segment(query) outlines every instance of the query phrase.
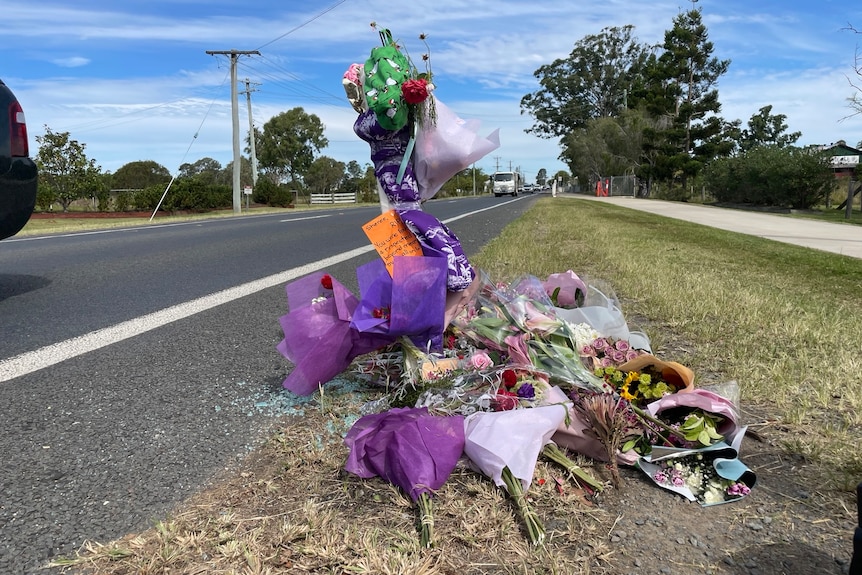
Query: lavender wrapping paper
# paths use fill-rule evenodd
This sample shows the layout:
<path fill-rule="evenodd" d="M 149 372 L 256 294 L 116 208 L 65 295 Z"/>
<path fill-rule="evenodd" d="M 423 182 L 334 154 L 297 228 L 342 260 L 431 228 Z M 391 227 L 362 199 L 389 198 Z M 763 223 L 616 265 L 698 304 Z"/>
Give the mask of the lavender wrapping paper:
<path fill-rule="evenodd" d="M 440 488 L 448 478 L 463 453 L 464 445 L 464 418 L 458 415 L 441 417 L 429 415 L 427 408 L 395 408 L 385 412 L 364 416 L 353 425 L 343 440 L 350 451 L 345 467 L 347 471 L 363 478 L 378 476 L 399 487 L 415 501 L 424 492 L 430 493 Z"/>
<path fill-rule="evenodd" d="M 355 311 L 352 326 L 359 332 L 381 334 L 394 338 L 407 335 L 419 349 L 441 348 L 444 319 L 447 269 L 446 261 L 440 258 L 417 256 L 395 256 L 393 260 L 393 273 L 391 278 L 382 260 L 375 260 L 358 268 L 357 273 L 360 289 L 361 299 Z M 375 317 L 375 310 L 389 309 L 388 318 Z"/>
<path fill-rule="evenodd" d="M 525 492 L 530 486 L 538 457 L 545 445 L 551 441 L 551 436 L 566 417 L 566 407 L 559 405 L 548 405 L 540 407 L 520 408 L 507 411 L 491 412 L 476 412 L 465 419 L 465 444 L 464 451 L 473 467 L 494 481 L 497 486 L 505 487 L 502 477 L 502 469 L 507 466 L 515 477 L 520 481 Z"/>
<path fill-rule="evenodd" d="M 283 340 L 276 346 L 277 350 L 295 366 L 283 383 L 284 387 L 298 395 L 309 395 L 346 369 L 354 358 L 391 343 L 395 339 L 379 334 L 364 334 L 352 329 L 350 323 L 359 300 L 338 281 L 332 278 L 332 290 L 323 289 L 321 283 L 324 273 L 316 272 L 288 284 L 286 290 L 290 312 L 279 319 L 284 335 Z M 321 297 L 327 298 L 316 303 L 311 300 Z"/>

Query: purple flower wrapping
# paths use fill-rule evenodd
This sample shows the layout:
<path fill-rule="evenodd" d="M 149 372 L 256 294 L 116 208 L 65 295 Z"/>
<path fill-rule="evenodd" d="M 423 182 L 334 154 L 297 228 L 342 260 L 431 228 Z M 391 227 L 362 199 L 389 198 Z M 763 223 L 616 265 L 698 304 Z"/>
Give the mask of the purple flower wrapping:
<path fill-rule="evenodd" d="M 350 451 L 345 467 L 347 471 L 363 478 L 378 476 L 399 487 L 415 501 L 424 492 L 430 493 L 440 488 L 448 478 L 463 453 L 464 445 L 464 418 L 458 415 L 439 417 L 430 415 L 426 408 L 395 408 L 385 412 L 364 416 L 357 421 L 348 432 L 344 441 Z"/>
<path fill-rule="evenodd" d="M 422 210 L 420 190 L 414 172 L 414 161 L 409 157 L 400 181 L 398 175 L 403 160 L 409 152 L 410 130 L 408 126 L 395 131 L 387 130 L 380 125 L 373 111 L 369 110 L 359 115 L 354 125 L 354 132 L 369 144 L 376 177 L 390 204 L 417 238 L 426 256 L 443 257 L 447 265 L 448 277 L 444 285 L 451 291 L 461 291 L 469 287 L 475 277 L 475 272 L 470 264 L 457 237 L 438 219 Z"/>
<path fill-rule="evenodd" d="M 361 298 L 355 310 L 351 325 L 359 332 L 385 335 L 394 338 L 407 335 L 420 349 L 426 349 L 429 344 L 435 350 L 442 346 L 447 270 L 446 261 L 442 258 L 413 256 L 396 256 L 393 260 L 393 273 L 391 278 L 381 260 L 375 260 L 357 269 Z M 389 309 L 388 317 L 375 317 L 375 310 Z"/>
<path fill-rule="evenodd" d="M 279 319 L 285 338 L 276 346 L 279 352 L 296 365 L 283 383 L 285 388 L 299 395 L 308 395 L 346 369 L 354 358 L 377 349 L 395 340 L 385 335 L 360 333 L 352 329 L 350 323 L 358 303 L 357 298 L 339 282 L 332 278 L 332 290 L 323 290 L 321 283 L 324 273 L 317 272 L 288 284 L 286 290 L 290 312 Z M 330 296 L 316 302 L 312 301 L 326 293 Z"/>

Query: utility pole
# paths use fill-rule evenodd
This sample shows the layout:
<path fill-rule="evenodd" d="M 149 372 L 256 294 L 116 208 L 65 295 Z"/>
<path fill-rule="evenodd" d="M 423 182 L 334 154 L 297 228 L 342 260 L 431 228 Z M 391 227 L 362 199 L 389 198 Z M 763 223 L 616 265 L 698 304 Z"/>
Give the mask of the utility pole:
<path fill-rule="evenodd" d="M 250 80 L 246 77 L 245 84 L 246 88 L 245 92 L 247 102 L 249 129 L 249 135 L 251 159 L 252 179 L 252 187 L 256 186 L 258 175 L 255 142 L 255 137 L 252 112 L 250 95 L 252 91 Z"/>
<path fill-rule="evenodd" d="M 240 213 L 241 209 L 241 193 L 240 182 L 241 162 L 239 128 L 238 104 L 237 87 L 237 60 L 240 55 L 260 55 L 260 51 L 242 51 L 238 50 L 216 51 L 207 50 L 206 53 L 212 55 L 230 55 L 231 67 L 230 71 L 231 79 L 232 128 L 233 136 L 233 209 L 234 213 Z"/>

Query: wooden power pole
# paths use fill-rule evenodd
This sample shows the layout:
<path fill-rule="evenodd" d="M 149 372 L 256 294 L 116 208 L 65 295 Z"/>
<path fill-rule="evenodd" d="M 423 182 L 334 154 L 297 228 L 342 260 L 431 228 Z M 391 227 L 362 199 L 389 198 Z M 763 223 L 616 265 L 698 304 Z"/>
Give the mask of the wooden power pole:
<path fill-rule="evenodd" d="M 216 51 L 207 50 L 206 53 L 212 55 L 229 55 L 231 63 L 230 73 L 231 77 L 231 90 L 233 146 L 233 209 L 234 213 L 240 213 L 241 209 L 241 189 L 240 184 L 241 162 L 239 124 L 237 78 L 237 60 L 240 55 L 260 55 L 260 51 L 242 51 L 238 50 Z"/>

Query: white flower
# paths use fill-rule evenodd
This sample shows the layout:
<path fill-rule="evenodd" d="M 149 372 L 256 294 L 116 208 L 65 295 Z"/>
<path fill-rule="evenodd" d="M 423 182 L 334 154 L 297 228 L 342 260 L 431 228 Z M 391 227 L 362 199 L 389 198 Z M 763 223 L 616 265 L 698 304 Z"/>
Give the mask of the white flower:
<path fill-rule="evenodd" d="M 716 488 L 711 481 L 710 484 L 705 491 L 702 498 L 705 504 L 714 504 L 723 502 L 725 500 L 724 493 L 723 489 Z"/>

